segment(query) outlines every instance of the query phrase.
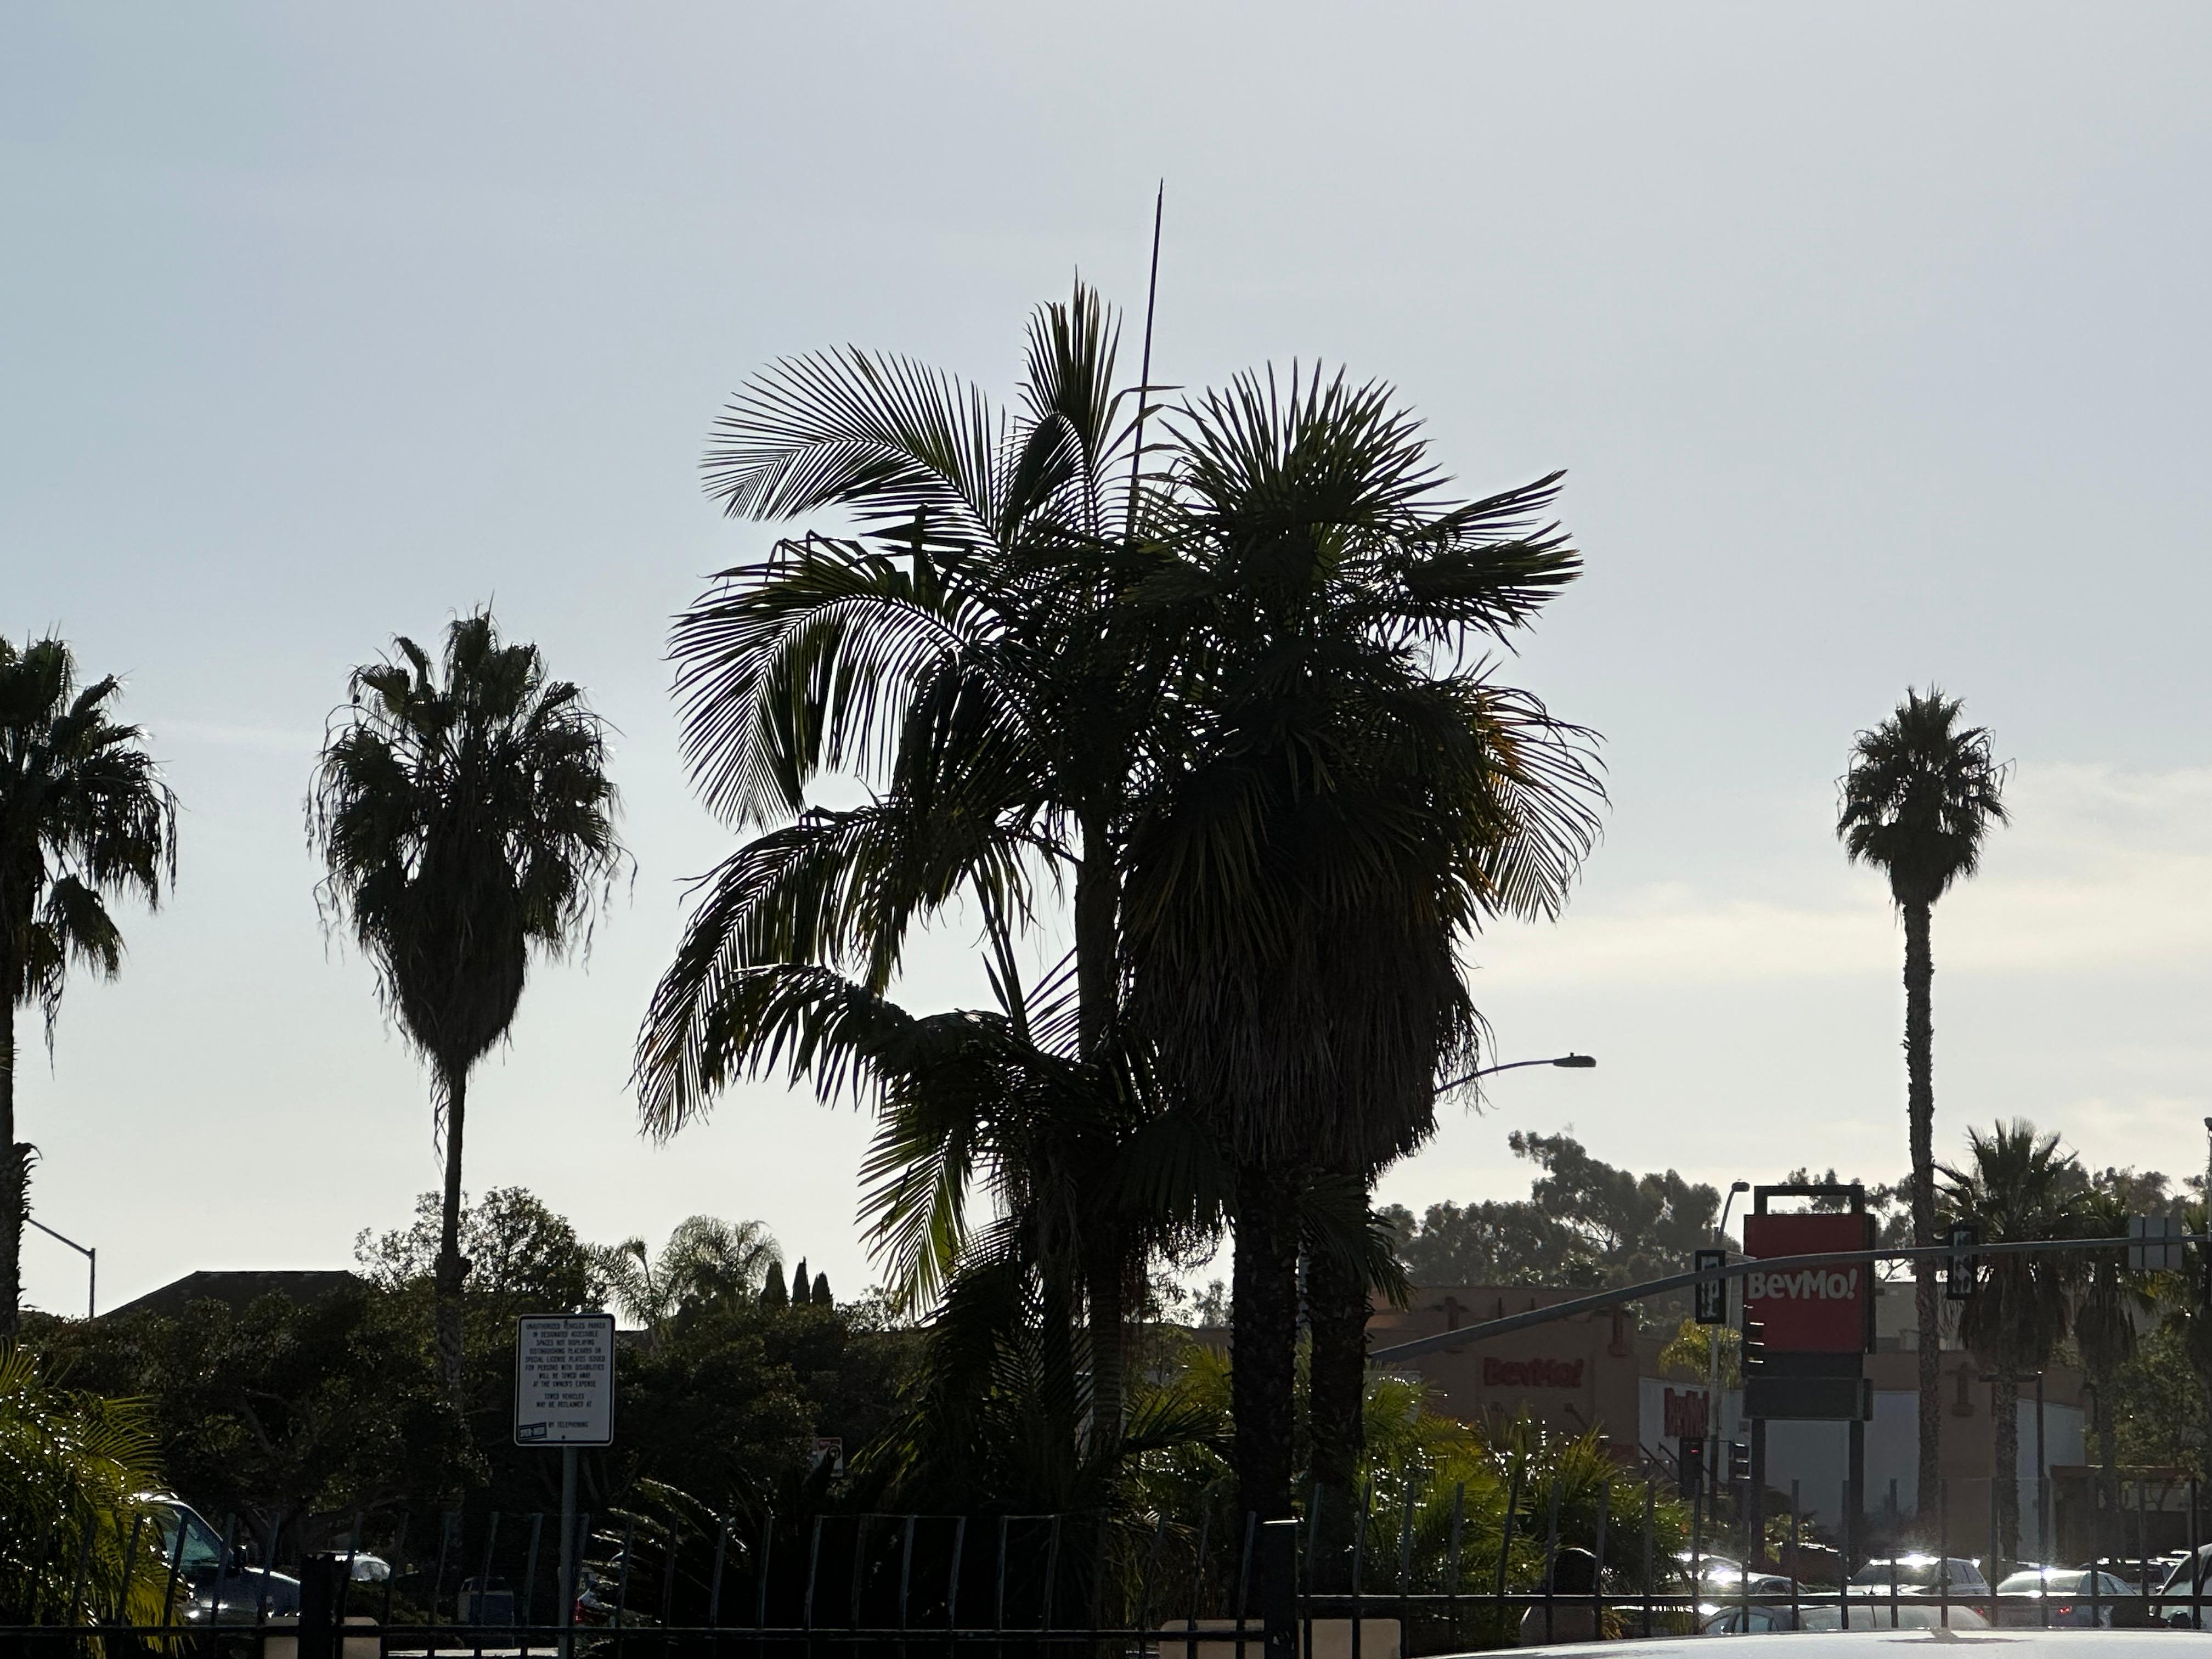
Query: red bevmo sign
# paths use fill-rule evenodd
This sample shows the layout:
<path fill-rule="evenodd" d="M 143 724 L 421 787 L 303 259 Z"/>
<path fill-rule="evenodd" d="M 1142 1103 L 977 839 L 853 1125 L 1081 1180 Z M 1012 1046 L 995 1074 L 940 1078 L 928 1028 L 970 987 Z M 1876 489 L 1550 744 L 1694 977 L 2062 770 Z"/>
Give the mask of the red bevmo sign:
<path fill-rule="evenodd" d="M 1769 1352 L 1860 1352 L 1865 1351 L 1871 1310 L 1873 1263 L 1859 1261 L 1748 1272 L 1744 1279 L 1744 1299 L 1748 1317 L 1764 1323 L 1765 1346 Z M 1756 1260 L 1872 1248 L 1873 1217 L 1863 1213 L 1802 1212 L 1752 1215 L 1744 1218 L 1746 1252 Z"/>

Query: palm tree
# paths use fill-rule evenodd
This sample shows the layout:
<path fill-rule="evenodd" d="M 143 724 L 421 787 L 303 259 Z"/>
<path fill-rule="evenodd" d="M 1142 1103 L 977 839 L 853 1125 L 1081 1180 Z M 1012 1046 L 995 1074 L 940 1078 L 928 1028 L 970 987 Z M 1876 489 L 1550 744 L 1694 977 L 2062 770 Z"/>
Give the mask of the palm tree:
<path fill-rule="evenodd" d="M 2148 1304 L 2118 1251 L 2099 1251 L 2088 1259 L 2087 1286 L 2074 1313 L 2073 1331 L 2084 1369 L 2095 1389 L 2095 1412 L 2103 1496 L 2096 1512 L 2115 1513 L 2118 1504 L 2116 1437 L 2112 1416 L 2112 1396 L 2118 1370 L 2134 1357 L 2136 1334 L 2134 1316 Z M 2101 1182 L 2081 1198 L 2078 1228 L 2084 1237 L 2126 1237 L 2133 1210 L 2124 1193 Z M 2109 1553 L 2113 1540 L 2101 1540 L 2099 1553 Z"/>
<path fill-rule="evenodd" d="M 459 1407 L 461 1382 L 461 1287 L 468 1268 L 459 1246 L 467 1079 L 471 1067 L 512 1025 L 532 951 L 557 959 L 582 941 L 625 856 L 615 833 L 616 792 L 607 775 L 605 729 L 574 684 L 550 679 L 534 645 L 503 643 L 488 611 L 449 624 L 440 664 L 410 638 L 395 638 L 396 659 L 356 668 L 321 754 L 307 808 L 308 836 L 328 870 L 318 897 L 330 926 L 343 918 L 375 970 L 382 1003 L 433 1070 L 434 1112 L 445 1134 L 445 1176 L 440 1249 L 434 1270 L 438 1340 L 449 1394 Z"/>
<path fill-rule="evenodd" d="M 120 683 L 112 675 L 80 689 L 73 654 L 64 641 L 49 636 L 17 647 L 0 637 L 0 985 L 7 997 L 0 1027 L 0 1344 L 13 1340 L 19 1321 L 21 1245 L 34 1147 L 17 1140 L 15 1111 L 15 1012 L 35 1000 L 43 1006 L 49 1045 L 69 967 L 73 963 L 112 979 L 119 971 L 124 943 L 106 903 L 119 894 L 136 892 L 153 908 L 175 875 L 175 799 L 143 747 L 143 731 L 112 719 Z"/>
<path fill-rule="evenodd" d="M 1418 426 L 1387 387 L 1293 373 L 1287 386 L 1249 376 L 1182 411 L 1164 523 L 1176 568 L 1152 584 L 1183 613 L 1173 707 L 1182 725 L 1133 832 L 1127 897 L 1133 1017 L 1159 1050 L 1160 1070 L 1208 1121 L 1237 1169 L 1234 1340 L 1237 1470 L 1245 1507 L 1264 1516 L 1287 1513 L 1301 1195 L 1365 1195 L 1376 1172 L 1431 1132 L 1437 1080 L 1468 1070 L 1484 1030 L 1458 969 L 1457 951 L 1486 915 L 1553 913 L 1594 835 L 1598 788 L 1584 733 L 1554 720 L 1532 697 L 1494 684 L 1477 651 L 1523 625 L 1580 568 L 1564 536 L 1542 522 L 1557 477 L 1470 503 L 1446 499 Z M 1369 1282 L 1336 1252 L 1311 1254 L 1316 1472 L 1340 1485 L 1356 1460 Z"/>
<path fill-rule="evenodd" d="M 775 1242 L 762 1224 L 753 1221 L 733 1223 L 702 1214 L 678 1224 L 656 1258 L 638 1237 L 593 1253 L 599 1270 L 606 1278 L 609 1297 L 623 1315 L 657 1333 L 685 1308 L 757 1303 L 768 1278 L 781 1279 L 781 1263 Z"/>
<path fill-rule="evenodd" d="M 1996 1375 L 1994 1472 L 2000 1552 L 2016 1559 L 2019 1547 L 2019 1492 L 2016 1479 L 2005 1478 L 2018 1468 L 2018 1396 L 2020 1382 L 2045 1368 L 2067 1334 L 2071 1297 L 2081 1273 L 2077 1261 L 2064 1253 L 1990 1255 L 1961 1316 L 1961 1337 L 1979 1364 Z M 2081 1229 L 2081 1171 L 2073 1154 L 2061 1152 L 2057 1133 L 2043 1134 L 2024 1119 L 1996 1123 L 1987 1135 L 1970 1129 L 1966 1167 L 1938 1166 L 1945 1182 L 1945 1204 L 1954 1218 L 1974 1224 L 1980 1240 L 1990 1243 L 2075 1237 Z"/>
<path fill-rule="evenodd" d="M 2008 818 L 2002 795 L 2008 768 L 1994 761 L 1987 730 L 1959 726 L 1963 703 L 1931 687 L 1925 696 L 1911 689 L 1893 715 L 1878 727 L 1859 733 L 1849 770 L 1841 781 L 1838 831 L 1850 860 L 1881 869 L 1905 925 L 1905 1041 L 1914 1244 L 1926 1248 L 1936 1241 L 1933 1136 L 1931 915 L 1934 904 L 1958 879 L 1975 873 L 1989 829 Z M 1940 1482 L 1940 1307 L 1932 1259 L 1915 1263 L 1918 1354 L 1918 1490 L 1923 1505 Z"/>
<path fill-rule="evenodd" d="M 1019 412 L 1002 416 L 975 390 L 905 360 L 850 349 L 788 361 L 754 377 L 718 426 L 708 484 L 732 516 L 777 520 L 833 507 L 865 526 L 861 537 L 787 538 L 767 561 L 727 570 L 674 630 L 686 750 L 706 802 L 740 830 L 765 830 L 710 875 L 641 1034 L 636 1070 L 647 1130 L 665 1136 L 697 1117 L 769 1039 L 740 1017 L 769 974 L 824 969 L 872 999 L 888 991 L 910 929 L 963 897 L 975 902 L 1002 1010 L 1024 1002 L 1014 945 L 1050 884 L 1073 885 L 1074 1030 L 1066 1051 L 1113 1089 L 1123 826 L 1161 684 L 1140 628 L 1109 626 L 1142 567 L 1132 548 L 1147 493 L 1124 494 L 1138 404 L 1114 385 L 1116 324 L 1096 295 L 1079 285 L 1069 304 L 1040 308 L 1030 329 Z M 1082 1235 L 1067 1238 L 1087 1318 L 1094 1416 L 1109 1434 L 1120 1420 L 1125 1314 L 1143 1247 L 1095 1211 Z M 811 791 L 822 772 L 860 773 L 875 792 L 866 805 L 832 811 L 811 804 Z M 1100 1165 L 1142 1109 L 1127 1099 L 1088 1120 L 1100 1133 L 1083 1158 Z M 843 1006 L 844 992 L 815 981 L 800 988 Z"/>

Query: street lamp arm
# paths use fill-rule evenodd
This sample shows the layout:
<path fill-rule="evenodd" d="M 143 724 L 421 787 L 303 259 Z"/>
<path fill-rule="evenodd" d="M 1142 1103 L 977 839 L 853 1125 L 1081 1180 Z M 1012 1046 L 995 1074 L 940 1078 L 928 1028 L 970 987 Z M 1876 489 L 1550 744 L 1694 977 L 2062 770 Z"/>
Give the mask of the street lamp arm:
<path fill-rule="evenodd" d="M 1574 1054 L 1561 1056 L 1498 1064 L 1480 1068 L 1439 1086 L 1437 1092 L 1442 1093 L 1470 1082 L 1505 1071 L 1530 1066 L 1546 1066 L 1573 1069 L 1594 1068 L 1597 1062 L 1593 1056 Z"/>
<path fill-rule="evenodd" d="M 96 1255 L 95 1248 L 84 1246 L 68 1237 L 34 1218 L 27 1216 L 24 1218 L 27 1224 L 70 1248 L 90 1258 Z"/>

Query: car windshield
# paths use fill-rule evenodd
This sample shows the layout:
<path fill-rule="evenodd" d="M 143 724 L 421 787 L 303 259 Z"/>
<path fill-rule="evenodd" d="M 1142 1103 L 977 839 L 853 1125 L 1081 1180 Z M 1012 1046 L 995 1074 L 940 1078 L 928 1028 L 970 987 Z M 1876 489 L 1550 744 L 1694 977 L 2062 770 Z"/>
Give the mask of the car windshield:
<path fill-rule="evenodd" d="M 1885 1587 L 1893 1583 L 1901 1588 L 1932 1588 L 1936 1586 L 1939 1562 L 1929 1558 L 1869 1563 L 1853 1576 L 1850 1583 L 1856 1587 Z M 1969 1582 L 1960 1563 L 1953 1563 L 1950 1583 L 1956 1585 Z"/>
<path fill-rule="evenodd" d="M 222 1545 L 212 1531 L 191 1511 L 165 1505 L 156 1510 L 154 1516 L 159 1530 L 162 1560 L 173 1560 L 179 1572 L 189 1575 L 195 1568 L 216 1565 L 222 1559 Z M 179 1525 L 183 1527 L 182 1554 L 177 1554 Z"/>

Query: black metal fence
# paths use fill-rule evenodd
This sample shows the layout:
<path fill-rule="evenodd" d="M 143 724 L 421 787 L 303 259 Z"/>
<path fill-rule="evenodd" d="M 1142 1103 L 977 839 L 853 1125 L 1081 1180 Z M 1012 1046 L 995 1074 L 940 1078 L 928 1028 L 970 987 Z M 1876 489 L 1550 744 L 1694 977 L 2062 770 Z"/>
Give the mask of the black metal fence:
<path fill-rule="evenodd" d="M 2167 1565 L 2143 1555 L 2110 1566 L 2129 1595 L 2092 1570 L 2080 1595 L 1998 1595 L 1996 1575 L 1917 1582 L 1894 1559 L 1870 1582 L 1850 1583 L 1861 1553 L 1846 1542 L 1838 1584 L 1811 1588 L 1796 1573 L 1715 1572 L 1705 1505 L 1694 1504 L 1687 1551 L 1654 1522 L 1658 1484 L 1600 1486 L 1594 1515 L 1567 1526 L 1559 1484 L 1523 1492 L 1517 1478 L 1505 1497 L 1497 1536 L 1475 1537 L 1464 1487 L 1378 1504 L 1371 1495 L 1334 1516 L 1316 1500 L 1300 1521 L 1120 1520 L 1093 1514 L 960 1516 L 860 1513 L 700 1525 L 640 1513 L 578 1516 L 565 1553 L 558 1515 L 442 1515 L 369 1537 L 357 1520 L 341 1547 L 313 1553 L 281 1577 L 240 1559 L 230 1522 L 216 1559 L 187 1560 L 186 1534 L 139 1527 L 117 1543 L 139 1601 L 102 1607 L 89 1591 L 88 1540 L 75 1564 L 46 1561 L 45 1597 L 0 1627 L 0 1652 L 31 1659 L 166 1654 L 185 1659 L 385 1659 L 385 1656 L 594 1656 L 596 1659 L 926 1659 L 930 1653 L 1020 1659 L 1083 1653 L 1120 1659 L 1399 1659 L 1514 1645 L 1777 1629 L 2014 1624 L 2205 1624 L 2203 1569 L 2165 1590 Z M 1793 1492 L 1778 1553 L 1785 1566 L 1800 1561 L 1800 1509 Z M 1939 1498 L 1938 1558 L 1954 1559 L 1948 1492 Z M 2185 1516 L 2190 1561 L 2199 1535 L 2193 1482 Z M 2140 1534 L 2148 1498 L 2137 1482 L 2132 1518 Z"/>

